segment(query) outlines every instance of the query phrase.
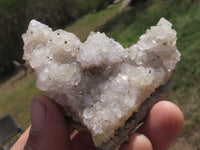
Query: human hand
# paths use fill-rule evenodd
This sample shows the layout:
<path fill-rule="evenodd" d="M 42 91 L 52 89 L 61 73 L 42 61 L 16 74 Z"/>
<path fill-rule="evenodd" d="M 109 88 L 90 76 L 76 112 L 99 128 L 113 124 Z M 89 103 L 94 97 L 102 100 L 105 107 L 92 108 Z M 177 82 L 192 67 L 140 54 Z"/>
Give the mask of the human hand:
<path fill-rule="evenodd" d="M 32 126 L 28 128 L 25 132 L 14 145 L 11 150 L 75 150 L 86 150 L 84 149 L 93 150 L 98 150 L 95 147 L 90 134 L 85 131 L 80 131 L 70 140 L 70 136 L 74 129 L 67 124 L 63 115 L 58 105 L 44 96 L 38 96 L 31 102 L 31 122 Z M 123 143 L 119 150 L 163 150 L 167 149 L 176 138 L 180 132 L 182 128 L 183 124 L 183 117 L 182 113 L 178 107 L 172 103 L 167 101 L 161 101 L 154 105 L 149 114 L 145 122 L 142 126 L 137 132 L 130 136 L 128 143 Z"/>

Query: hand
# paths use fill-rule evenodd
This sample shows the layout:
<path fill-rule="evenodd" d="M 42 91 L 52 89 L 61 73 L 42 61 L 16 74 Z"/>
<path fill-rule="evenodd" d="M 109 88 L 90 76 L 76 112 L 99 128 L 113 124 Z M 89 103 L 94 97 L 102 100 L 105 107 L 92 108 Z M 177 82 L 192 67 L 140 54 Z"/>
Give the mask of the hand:
<path fill-rule="evenodd" d="M 184 120 L 183 115 L 179 108 L 174 104 L 168 101 L 161 101 L 156 104 L 153 107 L 148 115 L 146 120 L 144 124 L 139 128 L 137 132 L 130 136 L 128 144 L 124 144 L 121 146 L 121 150 L 167 150 L 169 147 L 177 137 L 181 131 L 183 126 L 183 122 Z"/>
<path fill-rule="evenodd" d="M 28 128 L 25 132 L 14 145 L 11 150 L 74 150 L 86 150 L 84 149 L 93 150 L 97 150 L 93 144 L 91 136 L 88 132 L 84 131 L 79 132 L 70 140 L 70 136 L 74 129 L 67 124 L 63 115 L 58 105 L 44 96 L 38 96 L 32 101 L 31 106 L 31 120 L 32 126 Z M 182 113 L 178 107 L 172 103 L 167 101 L 161 101 L 156 104 L 151 110 L 144 124 L 137 132 L 130 136 L 128 143 L 122 144 L 119 150 L 163 150 L 167 149 L 170 145 L 176 138 L 180 132 L 183 126 L 183 117 Z"/>

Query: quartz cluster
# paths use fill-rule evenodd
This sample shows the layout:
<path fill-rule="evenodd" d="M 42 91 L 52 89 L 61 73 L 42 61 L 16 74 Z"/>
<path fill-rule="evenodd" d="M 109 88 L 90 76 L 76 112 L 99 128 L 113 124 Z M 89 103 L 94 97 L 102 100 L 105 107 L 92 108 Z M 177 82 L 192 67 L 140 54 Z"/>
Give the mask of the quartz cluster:
<path fill-rule="evenodd" d="M 162 17 L 157 25 L 150 28 L 146 33 L 142 35 L 137 43 L 128 48 L 122 47 L 119 43 L 108 37 L 104 33 L 96 32 L 91 32 L 86 41 L 82 42 L 72 33 L 61 30 L 52 31 L 49 27 L 35 20 L 31 21 L 26 33 L 22 35 L 24 42 L 24 55 L 23 57 L 34 70 L 37 77 L 37 87 L 42 90 L 47 92 L 48 95 L 65 109 L 66 115 L 73 118 L 73 120 L 79 122 L 88 129 L 91 133 L 96 146 L 98 146 L 113 137 L 115 131 L 124 125 L 125 121 L 135 112 L 139 109 L 140 105 L 160 86 L 165 84 L 168 80 L 172 71 L 175 67 L 176 63 L 180 60 L 180 54 L 176 46 L 176 31 L 171 28 L 172 24 Z"/>

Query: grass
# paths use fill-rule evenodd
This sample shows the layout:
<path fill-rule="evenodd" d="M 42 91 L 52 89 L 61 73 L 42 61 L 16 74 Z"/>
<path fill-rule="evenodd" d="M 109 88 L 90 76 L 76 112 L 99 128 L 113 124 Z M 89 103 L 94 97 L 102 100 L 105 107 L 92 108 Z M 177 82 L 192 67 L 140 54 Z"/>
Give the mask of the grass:
<path fill-rule="evenodd" d="M 91 30 L 99 30 L 105 32 L 109 36 L 120 42 L 125 47 L 129 46 L 138 40 L 139 36 L 145 32 L 147 28 L 156 24 L 161 17 L 164 17 L 173 23 L 173 27 L 177 32 L 177 36 L 178 38 L 177 45 L 182 55 L 181 60 L 177 65 L 177 67 L 173 74 L 174 85 L 171 94 L 168 98 L 169 100 L 174 102 L 180 107 L 184 114 L 185 119 L 184 128 L 180 136 L 171 148 L 173 150 L 183 149 L 192 150 L 200 149 L 200 130 L 199 126 L 200 122 L 200 79 L 199 81 L 200 73 L 200 51 L 199 53 L 200 47 L 200 0 L 172 0 L 156 2 L 156 3 L 152 0 L 145 4 L 139 5 L 128 11 L 119 14 L 118 10 L 121 4 L 119 4 L 114 7 L 93 14 L 89 14 L 81 18 L 66 28 L 67 31 L 74 32 L 81 40 L 85 40 Z M 11 85 L 9 81 L 0 86 L 0 117 L 9 112 L 14 115 L 17 121 L 25 128 L 30 124 L 30 119 L 29 115 L 30 109 L 29 107 L 31 99 L 36 95 L 40 94 L 41 92 L 35 88 L 35 79 L 31 73 L 29 76 Z"/>
<path fill-rule="evenodd" d="M 110 20 L 114 18 L 118 13 L 118 9 L 120 8 L 121 4 L 122 3 L 120 3 L 115 6 L 104 10 L 96 13 L 91 13 L 86 15 L 79 19 L 75 22 L 69 26 L 67 26 L 65 30 L 73 33 L 77 35 L 82 41 L 86 39 L 86 38 L 89 34 L 91 31 L 95 31 L 99 30 L 99 28 L 105 24 Z"/>
<path fill-rule="evenodd" d="M 1 93 L 0 102 L 0 116 L 3 116 L 7 114 L 8 113 L 12 114 L 16 120 L 22 127 L 24 129 L 26 129 L 30 124 L 30 108 L 29 106 L 31 101 L 34 97 L 35 96 L 42 93 L 35 87 L 35 78 L 33 74 L 29 74 L 29 75 L 22 79 L 17 81 L 16 79 L 22 75 L 23 72 L 21 72 L 16 75 L 16 76 L 11 78 L 11 79 L 0 86 L 0 95 Z M 14 83 L 11 82 L 13 82 L 14 80 Z"/>
<path fill-rule="evenodd" d="M 20 80 L 15 80 L 17 79 L 22 76 L 23 76 L 23 71 L 21 71 L 15 76 L 11 78 L 2 84 L 0 84 L 0 117 L 1 117 L 9 113 L 13 115 L 17 122 L 21 125 L 23 129 L 26 129 L 30 124 L 30 103 L 33 98 L 37 95 L 41 94 L 45 94 L 44 93 L 38 90 L 35 85 L 35 77 L 33 74 L 29 74 L 24 78 Z M 66 28 L 67 31 L 73 32 L 75 33 L 83 40 L 87 37 L 90 31 L 98 30 L 102 25 L 106 23 L 111 19 L 115 17 L 118 13 L 118 10 L 121 4 L 122 3 L 120 3 L 115 6 L 111 8 L 100 11 L 100 12 L 89 14 L 81 18 L 71 25 L 67 27 Z M 13 84 L 11 82 L 15 81 Z"/>
<path fill-rule="evenodd" d="M 167 19 L 173 24 L 173 28 L 177 31 L 177 36 L 178 38 L 177 45 L 182 55 L 181 60 L 177 65 L 177 67 L 172 77 L 174 81 L 173 92 L 168 99 L 174 102 L 181 108 L 184 113 L 185 118 L 185 122 L 183 131 L 178 139 L 183 139 L 190 144 L 189 149 L 195 149 L 199 148 L 200 142 L 200 131 L 199 127 L 200 121 L 200 109 L 199 111 L 200 103 L 199 101 L 200 97 L 200 79 L 199 81 L 200 73 L 200 55 L 199 51 L 200 47 L 200 8 L 200 1 L 198 0 L 188 1 L 190 0 L 184 0 L 180 1 L 174 0 L 176 1 L 166 1 L 154 3 L 150 2 L 146 4 L 141 5 L 129 11 L 119 15 L 118 17 L 112 20 L 107 24 L 102 27 L 101 30 L 106 32 L 109 36 L 120 42 L 125 47 L 129 46 L 138 40 L 139 36 L 144 33 L 146 29 L 150 27 L 151 25 L 155 25 L 161 17 L 165 17 Z M 180 144 L 179 140 L 173 145 L 178 149 L 182 149 L 176 146 Z"/>

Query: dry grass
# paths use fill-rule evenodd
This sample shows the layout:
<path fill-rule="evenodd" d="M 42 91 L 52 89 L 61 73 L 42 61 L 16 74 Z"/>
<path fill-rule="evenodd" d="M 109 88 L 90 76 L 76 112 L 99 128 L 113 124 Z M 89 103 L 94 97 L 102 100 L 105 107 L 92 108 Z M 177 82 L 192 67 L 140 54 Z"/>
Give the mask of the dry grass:
<path fill-rule="evenodd" d="M 21 71 L 15 76 L 10 79 L 0 86 L 0 95 L 1 93 L 0 102 L 0 116 L 3 116 L 9 113 L 13 115 L 17 122 L 25 129 L 30 125 L 30 109 L 29 107 L 30 103 L 34 96 L 35 96 L 42 93 L 35 87 L 35 78 L 33 74 L 29 74 L 25 77 L 20 80 L 16 81 L 16 79 L 17 79 L 23 75 L 23 72 Z"/>
<path fill-rule="evenodd" d="M 118 11 L 119 7 L 120 9 L 121 3 L 120 3 L 115 6 L 96 13 L 90 14 L 87 15 L 79 19 L 71 25 L 66 27 L 66 31 L 72 32 L 73 33 L 77 35 L 82 41 L 85 40 L 91 31 L 95 31 L 99 30 L 99 28 L 115 17 L 116 17 L 118 13 Z"/>

